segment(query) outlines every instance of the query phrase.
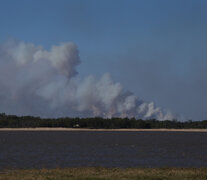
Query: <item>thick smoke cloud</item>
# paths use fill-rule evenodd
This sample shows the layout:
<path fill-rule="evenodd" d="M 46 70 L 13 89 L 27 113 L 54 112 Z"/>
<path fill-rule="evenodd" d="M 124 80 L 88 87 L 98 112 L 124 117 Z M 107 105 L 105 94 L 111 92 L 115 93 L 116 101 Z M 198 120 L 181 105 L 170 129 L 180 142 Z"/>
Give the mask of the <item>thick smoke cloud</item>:
<path fill-rule="evenodd" d="M 35 46 L 34 44 L 22 42 L 8 41 L 0 46 L 0 111 L 10 114 L 25 115 L 32 115 L 46 117 L 75 116 L 85 117 L 98 116 L 107 118 L 114 117 L 133 117 L 146 119 L 151 118 L 155 118 L 160 120 L 167 119 L 171 119 L 174 117 L 168 112 L 163 112 L 160 108 L 156 107 L 153 102 L 148 103 L 143 101 L 128 91 L 125 91 L 121 84 L 113 81 L 109 73 L 104 74 L 101 78 L 97 79 L 95 76 L 90 76 L 80 79 L 77 75 L 76 67 L 80 62 L 79 53 L 75 44 L 71 43 L 62 43 L 57 46 L 52 46 L 50 50 L 46 50 L 41 46 Z"/>

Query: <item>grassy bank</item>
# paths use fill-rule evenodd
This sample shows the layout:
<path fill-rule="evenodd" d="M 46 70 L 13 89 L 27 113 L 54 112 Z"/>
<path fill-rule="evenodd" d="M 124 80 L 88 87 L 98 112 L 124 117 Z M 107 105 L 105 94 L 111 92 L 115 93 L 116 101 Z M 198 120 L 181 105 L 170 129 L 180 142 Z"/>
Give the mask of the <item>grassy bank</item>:
<path fill-rule="evenodd" d="M 198 180 L 199 179 L 207 179 L 207 168 L 130 168 L 126 169 L 112 168 L 65 168 L 61 169 L 44 169 L 38 170 L 34 169 L 28 170 L 5 170 L 0 172 L 0 180 L 54 180 L 62 180 L 71 179 L 78 180 L 85 179 L 90 180 L 119 179 L 155 179 L 169 179 L 173 180 L 194 179 Z"/>

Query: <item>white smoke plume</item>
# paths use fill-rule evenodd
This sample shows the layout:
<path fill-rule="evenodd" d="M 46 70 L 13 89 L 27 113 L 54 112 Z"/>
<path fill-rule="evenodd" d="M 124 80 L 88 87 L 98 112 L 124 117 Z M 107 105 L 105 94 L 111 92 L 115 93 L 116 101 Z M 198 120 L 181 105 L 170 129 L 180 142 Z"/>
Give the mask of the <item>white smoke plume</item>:
<path fill-rule="evenodd" d="M 10 114 L 25 115 L 32 115 L 46 117 L 74 116 L 87 117 L 100 116 L 105 118 L 116 117 L 132 117 L 145 119 L 154 118 L 161 120 L 174 118 L 170 112 L 164 112 L 159 108 L 155 107 L 153 102 L 148 103 L 143 101 L 131 93 L 125 91 L 120 83 L 114 83 L 109 73 L 104 74 L 100 79 L 90 76 L 81 79 L 77 76 L 76 67 L 80 62 L 79 53 L 75 44 L 71 43 L 62 43 L 57 46 L 52 46 L 50 50 L 46 50 L 41 46 L 36 46 L 30 43 L 12 41 L 8 41 L 0 46 L 0 111 Z"/>

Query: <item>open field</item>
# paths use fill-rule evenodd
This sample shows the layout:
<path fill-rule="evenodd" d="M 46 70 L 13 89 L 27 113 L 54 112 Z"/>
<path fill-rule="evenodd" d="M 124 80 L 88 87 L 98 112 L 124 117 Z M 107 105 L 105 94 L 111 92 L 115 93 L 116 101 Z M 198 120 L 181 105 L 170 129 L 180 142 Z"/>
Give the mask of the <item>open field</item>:
<path fill-rule="evenodd" d="M 197 179 L 195 180 L 207 179 L 207 169 L 205 168 L 158 168 L 130 168 L 126 169 L 112 168 L 100 168 L 70 168 L 58 169 L 60 168 L 54 169 L 43 169 L 39 170 L 35 169 L 27 170 L 5 170 L 0 172 L 0 180 L 20 180 L 18 179 L 25 180 L 62 180 L 71 179 L 75 180 L 80 179 L 78 180 L 85 179 L 90 180 L 119 179 L 126 179 L 124 180 L 133 179 L 161 179 L 179 180 L 190 179 Z"/>
<path fill-rule="evenodd" d="M 160 131 L 177 132 L 207 132 L 207 129 L 132 129 L 134 128 L 128 129 L 98 129 L 82 128 L 50 128 L 43 128 L 39 127 L 41 128 L 0 128 L 0 131 L 135 131 L 133 132 L 138 131 L 154 131 L 152 132 Z"/>

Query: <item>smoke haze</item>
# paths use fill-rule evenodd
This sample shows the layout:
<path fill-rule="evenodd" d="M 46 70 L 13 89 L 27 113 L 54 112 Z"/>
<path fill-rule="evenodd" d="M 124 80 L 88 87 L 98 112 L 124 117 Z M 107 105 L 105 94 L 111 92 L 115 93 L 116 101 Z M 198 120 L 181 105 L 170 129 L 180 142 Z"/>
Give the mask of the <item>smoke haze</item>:
<path fill-rule="evenodd" d="M 48 51 L 41 46 L 37 46 L 31 43 L 19 42 L 11 40 L 4 43 L 0 46 L 0 111 L 10 114 L 25 115 L 32 115 L 46 117 L 74 116 L 87 117 L 100 116 L 105 118 L 118 117 L 132 117 L 145 119 L 154 118 L 161 120 L 174 118 L 170 112 L 166 112 L 155 106 L 153 102 L 145 102 L 132 93 L 125 90 L 120 83 L 114 82 L 113 81 L 109 73 L 105 73 L 99 79 L 91 75 L 80 79 L 76 70 L 76 66 L 81 63 L 77 46 L 73 43 L 62 43 L 52 46 Z"/>

